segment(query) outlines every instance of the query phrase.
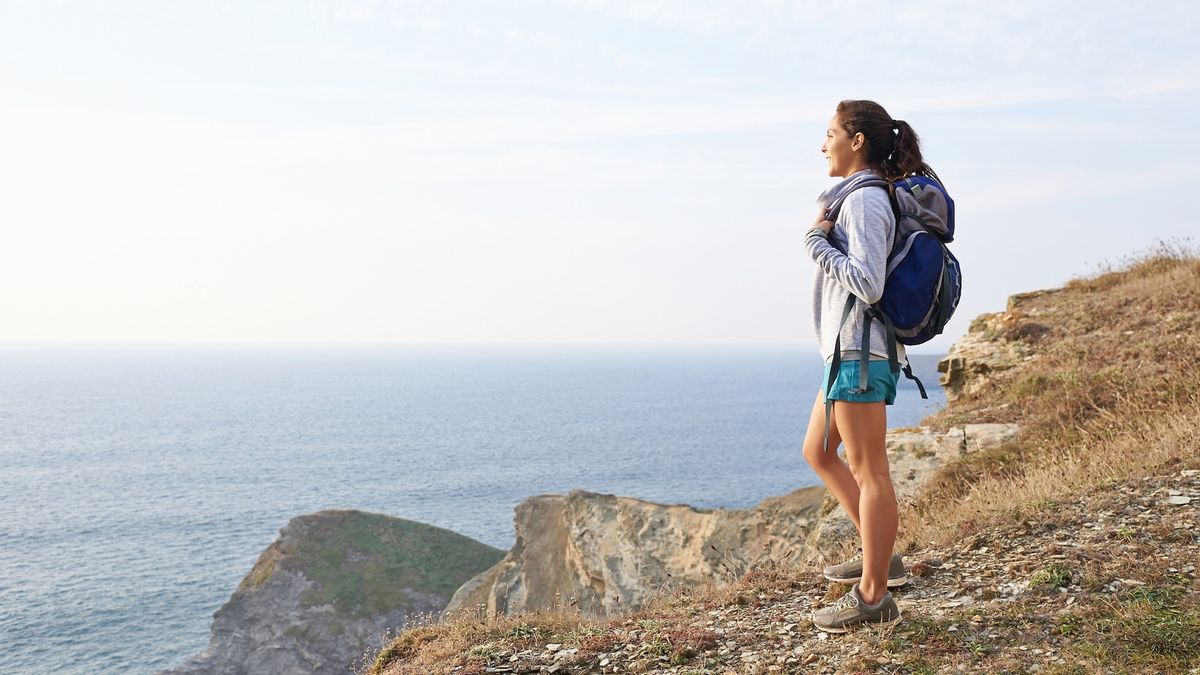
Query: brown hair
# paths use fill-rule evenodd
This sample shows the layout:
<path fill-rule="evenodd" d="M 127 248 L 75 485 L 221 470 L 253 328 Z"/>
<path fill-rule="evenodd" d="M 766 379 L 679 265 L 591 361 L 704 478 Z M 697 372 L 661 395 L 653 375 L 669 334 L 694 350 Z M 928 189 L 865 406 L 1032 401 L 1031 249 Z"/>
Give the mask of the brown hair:
<path fill-rule="evenodd" d="M 893 120 L 882 106 L 871 100 L 842 100 L 836 110 L 840 124 L 852 138 L 856 133 L 862 133 L 866 140 L 867 164 L 889 182 L 915 175 L 927 176 L 942 184 L 934 171 L 924 162 L 916 132 L 904 120 Z"/>

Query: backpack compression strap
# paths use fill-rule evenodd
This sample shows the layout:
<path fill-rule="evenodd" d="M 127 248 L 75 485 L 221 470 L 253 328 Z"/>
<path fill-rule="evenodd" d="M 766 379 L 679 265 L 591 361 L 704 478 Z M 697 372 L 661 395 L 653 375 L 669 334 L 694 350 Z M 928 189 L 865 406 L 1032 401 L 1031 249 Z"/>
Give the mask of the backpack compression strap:
<path fill-rule="evenodd" d="M 887 314 L 875 307 L 870 307 L 864 311 L 864 327 L 862 337 L 862 344 L 869 345 L 870 333 L 869 327 L 872 319 L 881 321 L 885 328 L 890 372 L 897 374 L 903 372 L 906 377 L 912 380 L 917 384 L 922 398 L 929 399 L 921 381 L 913 373 L 906 354 L 906 361 L 902 369 L 898 362 L 895 332 L 893 324 Z M 850 393 L 864 393 L 874 389 L 868 385 L 867 372 L 869 352 L 865 350 L 860 353 L 860 374 L 859 387 Z"/>

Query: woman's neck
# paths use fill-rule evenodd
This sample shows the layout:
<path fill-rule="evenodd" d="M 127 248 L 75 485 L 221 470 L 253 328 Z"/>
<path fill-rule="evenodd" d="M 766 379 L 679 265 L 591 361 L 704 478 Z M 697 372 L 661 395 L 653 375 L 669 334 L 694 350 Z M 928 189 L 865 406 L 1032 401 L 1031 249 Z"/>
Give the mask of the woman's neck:
<path fill-rule="evenodd" d="M 868 165 L 863 165 L 849 170 L 848 170 L 845 176 L 847 178 L 855 174 L 872 168 Z"/>

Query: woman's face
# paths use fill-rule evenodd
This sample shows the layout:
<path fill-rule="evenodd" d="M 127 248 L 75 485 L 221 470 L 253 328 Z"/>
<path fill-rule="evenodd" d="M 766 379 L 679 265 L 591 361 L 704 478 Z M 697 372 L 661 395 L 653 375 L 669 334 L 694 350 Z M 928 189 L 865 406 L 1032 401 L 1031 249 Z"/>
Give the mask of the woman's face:
<path fill-rule="evenodd" d="M 857 134 L 852 139 L 841 125 L 837 113 L 829 121 L 825 137 L 825 141 L 819 150 L 827 157 L 829 176 L 834 177 L 845 177 L 864 167 L 860 164 L 863 155 L 864 141 L 861 134 Z"/>

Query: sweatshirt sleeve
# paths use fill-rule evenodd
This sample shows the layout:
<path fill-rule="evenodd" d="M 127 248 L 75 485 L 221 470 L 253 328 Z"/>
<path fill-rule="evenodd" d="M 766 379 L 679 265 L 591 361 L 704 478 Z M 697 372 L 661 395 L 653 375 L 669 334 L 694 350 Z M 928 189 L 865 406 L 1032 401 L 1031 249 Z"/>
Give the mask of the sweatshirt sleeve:
<path fill-rule="evenodd" d="M 844 200 L 834 228 L 842 228 L 845 234 L 847 254 L 843 254 L 823 237 L 812 235 L 805 237 L 806 249 L 816 264 L 828 275 L 869 305 L 882 298 L 891 233 L 895 221 L 886 193 L 880 188 L 863 188 L 853 192 Z M 831 229 L 830 236 L 837 236 Z"/>

